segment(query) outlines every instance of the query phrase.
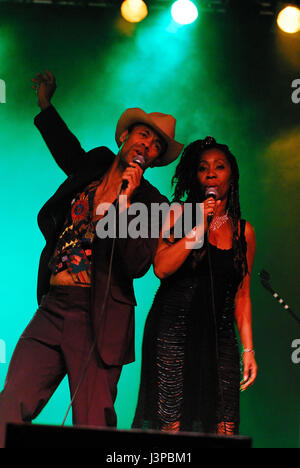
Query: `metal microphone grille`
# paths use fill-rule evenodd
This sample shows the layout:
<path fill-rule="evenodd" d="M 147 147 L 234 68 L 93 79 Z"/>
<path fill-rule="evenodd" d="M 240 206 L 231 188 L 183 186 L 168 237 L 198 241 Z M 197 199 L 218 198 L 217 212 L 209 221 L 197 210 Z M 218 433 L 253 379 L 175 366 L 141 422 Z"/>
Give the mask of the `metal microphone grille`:
<path fill-rule="evenodd" d="M 145 169 L 145 165 L 146 163 L 144 157 L 142 155 L 138 155 L 140 156 L 136 156 L 133 160 L 133 163 L 135 163 L 139 165 L 143 170 Z"/>
<path fill-rule="evenodd" d="M 218 192 L 216 188 L 214 187 L 208 187 L 205 192 L 205 197 L 206 199 L 212 197 L 215 199 L 219 198 L 218 197 Z"/>

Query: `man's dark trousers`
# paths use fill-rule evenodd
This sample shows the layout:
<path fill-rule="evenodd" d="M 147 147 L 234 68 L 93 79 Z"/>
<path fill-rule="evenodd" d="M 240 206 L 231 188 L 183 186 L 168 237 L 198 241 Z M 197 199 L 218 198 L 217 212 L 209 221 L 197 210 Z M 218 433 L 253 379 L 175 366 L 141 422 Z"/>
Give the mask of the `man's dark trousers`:
<path fill-rule="evenodd" d="M 17 345 L 10 364 L 4 389 L 0 396 L 0 447 L 4 447 L 5 441 L 5 430 L 7 422 L 29 422 L 36 418 L 48 401 L 66 374 L 68 375 L 71 395 L 72 397 L 84 372 L 92 344 L 92 337 L 89 310 L 89 302 L 90 288 L 60 286 L 51 288 L 48 294 L 43 297 L 39 308 L 32 320 L 22 335 Z M 96 354 L 93 354 L 72 407 L 73 421 L 75 425 L 104 427 L 111 426 L 116 426 L 117 419 L 114 407 L 117 385 L 121 372 L 122 366 L 106 366 L 102 364 Z"/>

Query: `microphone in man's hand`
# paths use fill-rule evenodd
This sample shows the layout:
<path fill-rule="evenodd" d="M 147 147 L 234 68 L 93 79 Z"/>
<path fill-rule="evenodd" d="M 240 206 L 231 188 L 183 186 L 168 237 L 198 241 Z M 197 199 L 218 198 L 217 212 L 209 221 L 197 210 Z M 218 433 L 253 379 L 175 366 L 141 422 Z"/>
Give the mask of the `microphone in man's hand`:
<path fill-rule="evenodd" d="M 209 198 L 213 198 L 216 200 L 218 197 L 218 190 L 214 187 L 208 187 L 205 192 L 205 200 Z M 210 224 L 212 220 L 214 215 L 213 214 L 209 214 L 207 218 L 208 224 Z"/>
<path fill-rule="evenodd" d="M 146 162 L 143 156 L 142 155 L 138 155 L 133 159 L 132 163 L 138 164 L 141 168 L 144 171 L 146 167 Z M 125 190 L 128 186 L 128 180 L 124 179 L 122 183 L 121 190 L 121 191 Z"/>

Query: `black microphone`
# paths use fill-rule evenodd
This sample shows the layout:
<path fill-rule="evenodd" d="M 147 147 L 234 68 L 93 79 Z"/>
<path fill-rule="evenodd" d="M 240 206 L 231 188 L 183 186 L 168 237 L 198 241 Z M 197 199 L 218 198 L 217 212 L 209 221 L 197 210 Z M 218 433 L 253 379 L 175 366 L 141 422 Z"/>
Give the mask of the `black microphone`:
<path fill-rule="evenodd" d="M 209 198 L 213 198 L 216 200 L 218 197 L 218 191 L 216 187 L 207 187 L 206 191 L 205 192 L 205 200 Z M 207 218 L 208 222 L 208 224 L 210 224 L 213 218 L 213 214 L 209 214 Z"/>
<path fill-rule="evenodd" d="M 133 159 L 132 163 L 138 164 L 141 168 L 144 171 L 146 167 L 146 163 L 145 159 L 142 155 L 138 155 Z M 128 186 L 128 180 L 124 179 L 122 183 L 121 190 L 121 192 L 127 188 Z"/>

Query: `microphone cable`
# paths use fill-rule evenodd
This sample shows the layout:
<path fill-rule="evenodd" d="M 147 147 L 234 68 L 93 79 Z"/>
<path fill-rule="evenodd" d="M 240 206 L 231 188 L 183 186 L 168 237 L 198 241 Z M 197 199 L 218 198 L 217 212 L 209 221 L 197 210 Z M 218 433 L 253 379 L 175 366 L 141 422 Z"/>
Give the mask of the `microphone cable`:
<path fill-rule="evenodd" d="M 86 362 L 76 387 L 74 393 L 63 420 L 62 425 L 63 427 L 77 395 L 86 375 L 87 370 L 96 347 L 102 319 L 104 313 L 107 306 L 108 296 L 111 284 L 112 270 L 113 261 L 116 243 L 117 233 L 115 233 L 115 237 L 113 239 L 109 265 L 107 283 L 102 306 L 97 322 L 93 340 L 88 355 Z M 122 183 L 119 192 L 117 196 L 116 209 L 116 217 L 119 209 L 119 204 L 121 192 L 128 187 L 128 182 L 125 178 Z M 145 158 L 141 155 L 139 155 L 134 158 L 133 163 L 138 164 L 144 171 L 145 167 Z M 105 364 L 102 359 L 99 353 L 98 354 L 101 361 L 105 368 Z"/>
<path fill-rule="evenodd" d="M 83 382 L 97 344 L 99 329 L 100 331 L 101 321 L 107 305 L 108 296 L 111 284 L 112 270 L 113 260 L 114 256 L 117 233 L 115 233 L 115 237 L 113 239 L 111 252 L 109 264 L 108 275 L 104 297 L 101 310 L 99 315 L 93 340 L 87 357 L 86 362 L 74 392 L 66 413 L 62 422 L 62 426 L 64 426 L 69 413 Z M 116 208 L 116 216 L 118 211 L 119 205 L 119 198 L 121 193 L 123 189 L 123 184 L 117 197 Z M 105 365 L 100 355 L 98 356 L 104 365 Z"/>
<path fill-rule="evenodd" d="M 224 394 L 222 382 L 219 365 L 219 350 L 218 339 L 217 318 L 215 300 L 215 291 L 214 282 L 212 261 L 211 252 L 211 247 L 209 241 L 209 226 L 206 236 L 207 250 L 209 269 L 209 277 L 211 293 L 211 303 L 214 323 L 215 331 L 215 346 L 217 365 L 217 380 L 218 380 L 220 396 L 221 400 L 222 416 L 225 416 L 225 409 Z M 224 426 L 224 433 L 227 434 L 226 422 L 223 420 Z M 210 226 L 212 219 L 208 219 L 208 225 Z"/>

